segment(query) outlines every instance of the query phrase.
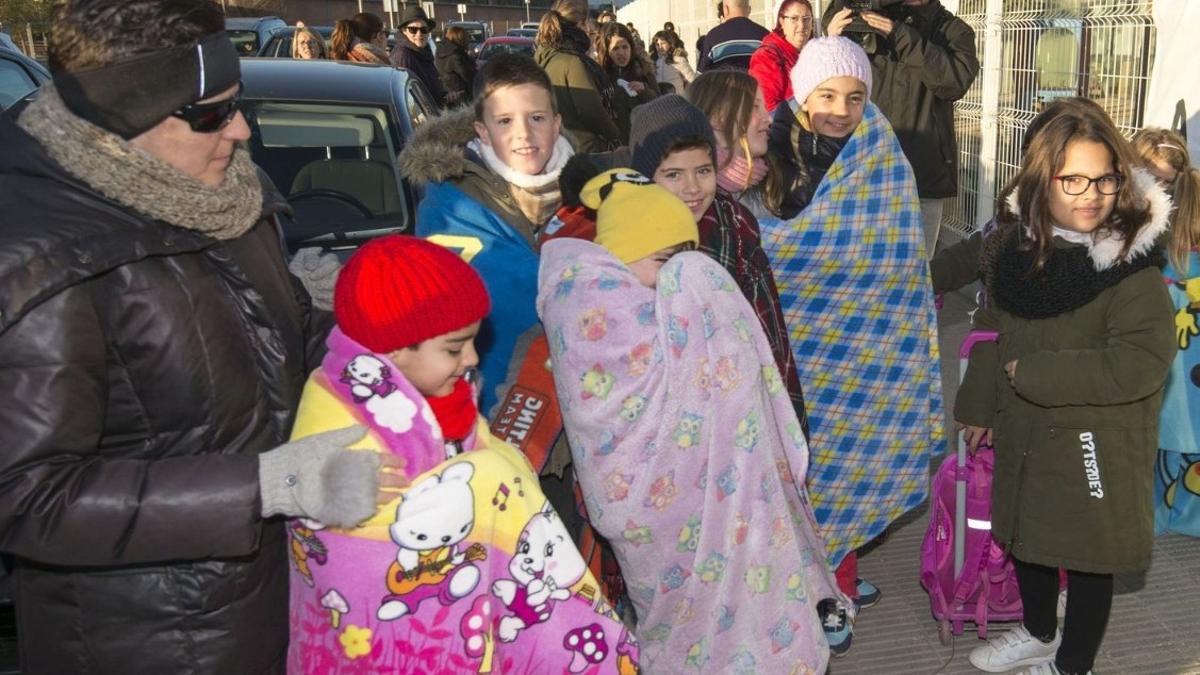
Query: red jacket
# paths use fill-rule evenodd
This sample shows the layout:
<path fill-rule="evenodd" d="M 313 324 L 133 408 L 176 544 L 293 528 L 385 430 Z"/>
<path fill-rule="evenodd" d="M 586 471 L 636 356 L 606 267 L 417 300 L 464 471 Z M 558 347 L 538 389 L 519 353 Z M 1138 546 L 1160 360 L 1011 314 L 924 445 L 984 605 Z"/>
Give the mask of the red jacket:
<path fill-rule="evenodd" d="M 799 52 L 777 32 L 772 31 L 763 39 L 762 44 L 752 55 L 748 72 L 756 79 L 763 94 L 768 112 L 773 112 L 778 105 L 792 96 L 792 86 L 790 78 L 790 71 L 798 60 Z"/>

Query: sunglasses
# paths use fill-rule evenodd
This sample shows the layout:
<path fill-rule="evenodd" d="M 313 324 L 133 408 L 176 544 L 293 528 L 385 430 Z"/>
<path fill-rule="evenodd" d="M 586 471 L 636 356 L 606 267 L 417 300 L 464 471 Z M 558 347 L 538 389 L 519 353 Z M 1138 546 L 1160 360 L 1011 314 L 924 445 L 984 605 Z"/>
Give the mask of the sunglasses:
<path fill-rule="evenodd" d="M 208 103 L 199 103 L 188 105 L 173 113 L 172 116 L 183 120 L 188 123 L 193 131 L 201 133 L 211 133 L 219 131 L 229 124 L 241 108 L 243 86 L 240 82 L 237 92 L 230 98 Z"/>
<path fill-rule="evenodd" d="M 430 30 L 427 26 L 408 26 L 403 29 L 409 34 L 412 35 L 425 34 L 429 34 Z"/>

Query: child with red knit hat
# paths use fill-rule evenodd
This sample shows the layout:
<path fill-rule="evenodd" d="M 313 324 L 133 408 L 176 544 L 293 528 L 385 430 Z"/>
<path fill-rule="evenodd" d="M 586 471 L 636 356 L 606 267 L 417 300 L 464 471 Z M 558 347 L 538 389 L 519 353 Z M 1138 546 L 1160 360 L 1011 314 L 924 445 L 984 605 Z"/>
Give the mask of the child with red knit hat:
<path fill-rule="evenodd" d="M 465 374 L 479 362 L 473 342 L 491 303 L 483 283 L 474 269 L 451 251 L 414 236 L 390 235 L 368 242 L 353 255 L 338 276 L 333 300 L 337 324 L 327 341 L 328 355 L 306 384 L 292 436 L 297 438 L 357 423 L 368 427 L 361 449 L 400 456 L 410 485 L 356 529 L 339 531 L 305 519 L 291 522 L 291 639 L 288 656 L 288 672 L 334 672 L 350 667 L 367 672 L 420 672 L 429 669 L 427 651 L 437 649 L 437 663 L 458 665 L 456 672 L 489 672 L 493 664 L 539 662 L 557 671 L 598 666 L 603 673 L 637 665 L 638 646 L 597 592 L 598 586 L 520 452 L 491 435 L 475 404 L 476 395 Z M 596 628 L 569 641 L 572 631 L 583 626 Z"/>

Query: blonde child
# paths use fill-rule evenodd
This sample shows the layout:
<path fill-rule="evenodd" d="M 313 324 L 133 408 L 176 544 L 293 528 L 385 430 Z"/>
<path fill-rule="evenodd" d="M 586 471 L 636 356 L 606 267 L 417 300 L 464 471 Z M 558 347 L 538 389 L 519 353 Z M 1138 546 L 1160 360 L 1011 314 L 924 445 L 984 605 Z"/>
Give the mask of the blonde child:
<path fill-rule="evenodd" d="M 291 635 L 287 669 L 293 673 L 378 672 L 487 672 L 524 667 L 560 672 L 594 668 L 611 673 L 637 669 L 637 645 L 598 594 L 598 587 L 521 453 L 491 435 L 475 406 L 475 394 L 464 375 L 479 362 L 473 344 L 490 303 L 479 275 L 450 250 L 414 237 L 391 235 L 368 242 L 353 255 L 338 276 L 333 303 L 337 324 L 327 341 L 328 353 L 305 387 L 292 438 L 359 423 L 369 430 L 361 451 L 400 456 L 411 485 L 355 529 L 333 529 L 309 520 L 291 521 Z"/>
<path fill-rule="evenodd" d="M 980 265 L 990 304 L 975 314 L 976 327 L 998 331 L 1000 340 L 975 347 L 955 407 L 955 419 L 965 426 L 969 441 L 991 434 L 996 453 L 993 493 L 992 532 L 1014 557 L 1024 611 L 1022 627 L 994 637 L 970 653 L 971 664 L 989 673 L 1025 668 L 1023 673 L 1041 675 L 1089 673 L 1099 649 L 1111 607 L 1114 573 L 1144 570 L 1150 562 L 1153 525 L 1151 469 L 1156 451 L 1163 385 L 1176 351 L 1170 299 L 1162 278 L 1155 242 L 1167 231 L 1170 201 L 1151 176 L 1137 168 L 1138 159 L 1106 114 L 1087 108 L 1050 120 L 1032 140 L 998 219 L 1000 229 L 984 241 Z M 1067 570 L 1068 589 L 1063 630 L 1059 632 L 1055 616 L 1060 568 Z"/>
<path fill-rule="evenodd" d="M 1175 325 L 1178 351 L 1168 376 L 1160 422 L 1154 501 L 1156 535 L 1169 531 L 1200 537 L 1200 428 L 1200 355 L 1198 316 L 1200 312 L 1200 233 L 1200 172 L 1192 167 L 1185 140 L 1176 132 L 1148 127 L 1134 135 L 1133 145 L 1147 169 L 1172 196 L 1174 204 L 1171 220 L 1171 233 L 1167 242 L 1168 263 L 1163 272 L 1175 310 Z"/>
<path fill-rule="evenodd" d="M 602 173 L 584 186 L 582 200 L 598 214 L 596 241 L 559 237 L 543 244 L 538 307 L 549 339 L 555 382 L 590 523 L 613 545 L 637 616 L 644 665 L 650 672 L 824 672 L 829 655 L 816 607 L 825 600 L 843 600 L 824 559 L 824 545 L 817 534 L 804 487 L 808 446 L 756 315 L 726 270 L 701 252 L 674 252 L 699 240 L 694 213 L 672 194 L 629 169 Z"/>

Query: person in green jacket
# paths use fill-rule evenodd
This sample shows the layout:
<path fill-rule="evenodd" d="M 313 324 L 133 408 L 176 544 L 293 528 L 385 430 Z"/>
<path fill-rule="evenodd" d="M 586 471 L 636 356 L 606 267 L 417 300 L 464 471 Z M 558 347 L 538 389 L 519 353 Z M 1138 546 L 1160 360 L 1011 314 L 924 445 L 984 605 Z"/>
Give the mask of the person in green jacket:
<path fill-rule="evenodd" d="M 1171 199 L 1141 168 L 1132 150 L 1103 111 L 1082 109 L 1049 120 L 1033 139 L 998 217 L 998 230 L 982 241 L 980 267 L 990 304 L 975 314 L 976 327 L 998 331 L 1000 339 L 974 348 L 954 410 L 970 448 L 990 436 L 996 449 L 992 522 L 993 536 L 1013 555 L 1024 608 L 1023 625 L 971 651 L 970 663 L 986 672 L 1006 672 L 1024 666 L 1029 674 L 1089 673 L 1101 642 L 1111 608 L 1114 573 L 1144 570 L 1150 563 L 1153 523 L 1151 493 L 1163 386 L 1176 349 L 1171 302 L 1162 278 L 1162 255 L 1154 242 L 1167 230 Z M 1055 614 L 1061 568 L 1068 572 L 1065 625 L 1059 633 Z"/>
<path fill-rule="evenodd" d="M 550 11 L 542 17 L 535 43 L 535 60 L 548 74 L 553 86 L 557 109 L 562 118 L 564 130 L 573 142 L 577 153 L 606 152 L 625 144 L 627 138 L 623 137 L 617 125 L 618 113 L 617 89 L 599 65 L 588 56 L 593 44 L 580 25 L 587 20 L 587 0 L 555 0 Z"/>

